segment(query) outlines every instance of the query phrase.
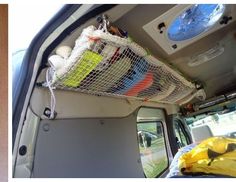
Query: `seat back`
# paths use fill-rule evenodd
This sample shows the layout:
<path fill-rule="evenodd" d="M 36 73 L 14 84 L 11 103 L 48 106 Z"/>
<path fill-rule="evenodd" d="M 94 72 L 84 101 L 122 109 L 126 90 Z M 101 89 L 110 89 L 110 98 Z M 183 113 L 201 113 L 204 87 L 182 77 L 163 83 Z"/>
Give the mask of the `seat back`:
<path fill-rule="evenodd" d="M 209 126 L 207 125 L 200 125 L 202 126 L 193 127 L 191 130 L 192 137 L 194 142 L 201 142 L 203 140 L 213 136 L 213 134 Z"/>

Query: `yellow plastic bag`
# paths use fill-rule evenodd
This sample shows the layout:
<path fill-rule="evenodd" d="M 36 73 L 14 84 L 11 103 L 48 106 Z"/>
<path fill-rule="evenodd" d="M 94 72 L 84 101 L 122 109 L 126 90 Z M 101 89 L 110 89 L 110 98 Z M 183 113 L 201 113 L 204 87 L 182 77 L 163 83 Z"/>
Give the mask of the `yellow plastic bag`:
<path fill-rule="evenodd" d="M 183 174 L 196 174 L 200 173 L 209 174 L 218 174 L 223 175 L 232 176 L 236 177 L 236 139 L 221 137 L 213 137 L 206 140 L 205 140 L 195 147 L 190 151 L 182 155 L 179 159 L 178 165 L 180 170 Z"/>

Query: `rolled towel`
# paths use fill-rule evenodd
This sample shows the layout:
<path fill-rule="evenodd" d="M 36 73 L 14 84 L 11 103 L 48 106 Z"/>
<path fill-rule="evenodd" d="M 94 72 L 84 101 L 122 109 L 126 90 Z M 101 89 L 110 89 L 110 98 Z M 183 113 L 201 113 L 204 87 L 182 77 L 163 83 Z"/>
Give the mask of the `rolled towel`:
<path fill-rule="evenodd" d="M 57 55 L 53 55 L 51 56 L 50 56 L 48 60 L 50 65 L 54 68 L 56 69 L 54 70 L 57 70 L 61 68 L 65 65 L 65 61 L 61 56 Z"/>
<path fill-rule="evenodd" d="M 56 54 L 60 56 L 65 59 L 67 59 L 70 55 L 72 51 L 72 48 L 68 46 L 61 46 L 56 49 Z"/>

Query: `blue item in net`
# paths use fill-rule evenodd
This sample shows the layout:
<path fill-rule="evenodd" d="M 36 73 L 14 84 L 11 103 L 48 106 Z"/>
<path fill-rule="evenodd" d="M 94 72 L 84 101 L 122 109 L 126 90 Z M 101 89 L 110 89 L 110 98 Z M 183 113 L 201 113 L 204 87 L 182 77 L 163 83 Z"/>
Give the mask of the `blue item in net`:
<path fill-rule="evenodd" d="M 146 60 L 142 58 L 143 59 L 137 60 L 137 61 L 130 70 L 128 74 L 124 76 L 122 82 L 121 80 L 122 85 L 119 88 L 115 93 L 118 94 L 123 94 L 125 93 L 136 84 L 142 80 L 144 79 L 146 73 L 147 73 L 149 65 L 148 64 Z"/>

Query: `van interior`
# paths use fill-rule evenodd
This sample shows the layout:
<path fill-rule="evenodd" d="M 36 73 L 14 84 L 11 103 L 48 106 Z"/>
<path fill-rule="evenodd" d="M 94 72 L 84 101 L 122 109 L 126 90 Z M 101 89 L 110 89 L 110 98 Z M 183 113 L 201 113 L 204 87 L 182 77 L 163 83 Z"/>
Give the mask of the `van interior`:
<path fill-rule="evenodd" d="M 230 4 L 178 4 L 146 4 L 88 5 L 73 6 L 73 11 L 65 17 L 63 13 L 55 15 L 62 21 L 56 25 L 47 37 L 39 38 L 34 41 L 41 41 L 38 50 L 27 54 L 35 55 L 34 59 L 24 58 L 32 72 L 27 89 L 21 88 L 25 95 L 20 112 L 13 116 L 18 122 L 17 129 L 14 135 L 13 164 L 13 177 L 18 178 L 147 178 L 186 177 L 190 178 L 199 177 L 235 177 L 236 164 L 230 173 L 208 172 L 207 165 L 203 172 L 186 174 L 177 169 L 173 175 L 172 169 L 177 153 L 187 146 L 200 143 L 206 139 L 214 137 L 228 138 L 235 142 L 236 134 L 236 40 L 236 5 Z M 236 146 L 233 151 L 235 158 Z"/>

